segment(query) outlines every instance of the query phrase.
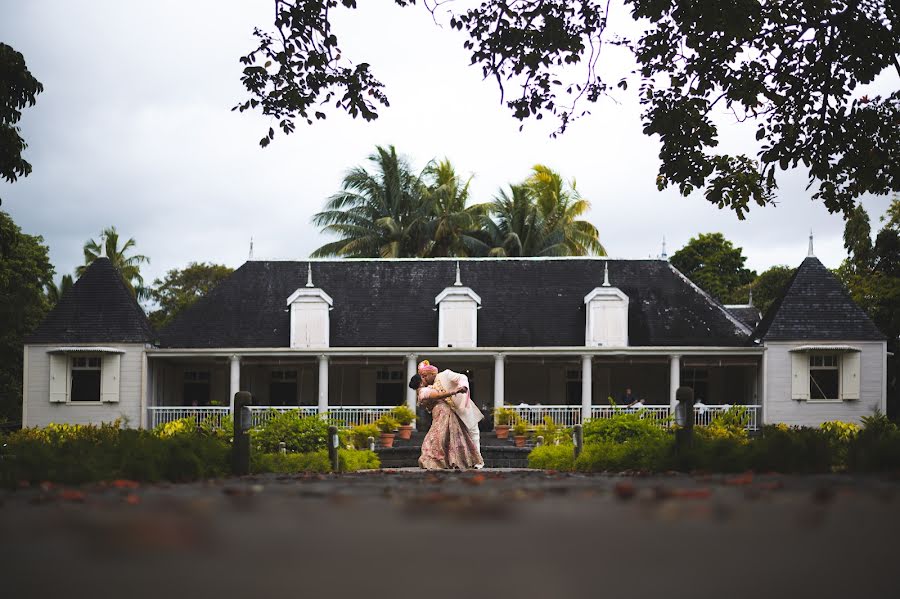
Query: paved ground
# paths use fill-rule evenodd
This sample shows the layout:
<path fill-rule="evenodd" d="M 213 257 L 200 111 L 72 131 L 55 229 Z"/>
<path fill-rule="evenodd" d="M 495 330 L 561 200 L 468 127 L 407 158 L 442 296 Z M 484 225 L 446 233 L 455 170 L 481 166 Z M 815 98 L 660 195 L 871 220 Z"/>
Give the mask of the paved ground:
<path fill-rule="evenodd" d="M 0 493 L 0 587 L 8 597 L 312 597 L 321 590 L 333 597 L 418 596 L 479 598 L 494 595 L 536 597 L 604 596 L 617 597 L 883 597 L 896 596 L 900 542 L 900 480 L 882 477 L 691 476 L 683 475 L 636 477 L 570 475 L 521 470 L 431 474 L 411 469 L 336 476 L 263 476 L 186 485 L 136 486 L 127 483 L 73 489 L 50 486 Z"/>

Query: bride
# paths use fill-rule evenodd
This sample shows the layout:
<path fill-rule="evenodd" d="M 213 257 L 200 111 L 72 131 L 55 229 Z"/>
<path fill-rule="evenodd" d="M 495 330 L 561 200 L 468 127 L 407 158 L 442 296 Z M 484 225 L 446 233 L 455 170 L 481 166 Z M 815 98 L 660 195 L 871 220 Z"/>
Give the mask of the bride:
<path fill-rule="evenodd" d="M 464 387 L 453 391 L 441 392 L 428 385 L 420 374 L 416 374 L 409 380 L 409 387 L 417 391 L 417 404 L 429 410 L 432 416 L 432 425 L 422 444 L 422 452 L 418 462 L 421 468 L 430 470 L 441 469 L 469 469 L 483 466 L 481 455 L 466 426 L 458 415 L 450 398 L 454 395 L 469 391 Z M 426 368 L 436 368 L 425 363 Z"/>

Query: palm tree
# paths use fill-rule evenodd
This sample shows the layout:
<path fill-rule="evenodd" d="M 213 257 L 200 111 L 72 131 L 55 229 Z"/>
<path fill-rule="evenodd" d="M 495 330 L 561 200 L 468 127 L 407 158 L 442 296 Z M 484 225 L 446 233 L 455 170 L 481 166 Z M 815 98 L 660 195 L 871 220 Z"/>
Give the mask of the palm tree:
<path fill-rule="evenodd" d="M 432 163 L 425 169 L 424 174 L 429 183 L 425 190 L 425 206 L 432 216 L 426 227 L 426 233 L 428 240 L 427 257 L 467 256 L 486 252 L 486 246 L 477 236 L 482 217 L 486 212 L 486 205 L 467 206 L 471 176 L 464 181 L 456 172 L 450 161 L 445 158 L 442 162 Z"/>
<path fill-rule="evenodd" d="M 325 244 L 313 252 L 312 257 L 340 256 L 347 257 L 415 257 L 424 255 L 428 243 L 424 233 L 429 219 L 423 198 L 424 188 L 421 175 L 413 174 L 407 160 L 398 156 L 394 146 L 383 147 L 377 146 L 376 151 L 367 158 L 375 166 L 373 174 L 362 167 L 355 167 L 345 175 L 340 191 L 330 197 L 323 211 L 314 215 L 312 221 L 324 231 L 342 236 L 339 240 Z"/>
<path fill-rule="evenodd" d="M 110 226 L 101 232 L 100 239 L 104 244 L 105 254 L 114 268 L 118 271 L 129 290 L 139 299 L 145 299 L 149 297 L 149 290 L 144 287 L 144 282 L 140 272 L 140 265 L 149 263 L 149 258 L 142 255 L 125 255 L 136 247 L 134 238 L 130 238 L 119 248 L 119 236 L 114 226 Z M 85 264 L 76 268 L 76 274 L 79 278 L 87 269 L 102 253 L 100 243 L 92 239 L 84 244 L 83 248 Z"/>
<path fill-rule="evenodd" d="M 55 306 L 74 284 L 74 280 L 72 275 L 67 274 L 62 277 L 59 287 L 52 279 L 47 286 L 47 297 L 51 307 Z"/>
<path fill-rule="evenodd" d="M 511 185 L 509 194 L 501 190 L 488 207 L 489 216 L 485 215 L 481 220 L 482 236 L 489 248 L 488 255 L 498 257 L 516 257 L 538 255 L 542 244 L 539 216 L 529 189 L 523 185 Z"/>
<path fill-rule="evenodd" d="M 590 202 L 582 197 L 576 188 L 576 184 L 573 179 L 567 189 L 561 176 L 550 168 L 540 164 L 532 167 L 532 175 L 526 180 L 525 185 L 533 195 L 542 223 L 543 231 L 547 244 L 543 251 L 547 255 L 565 255 L 582 256 L 592 254 L 605 256 L 607 252 L 599 240 L 599 233 L 596 227 L 587 221 L 579 219 L 590 209 Z"/>

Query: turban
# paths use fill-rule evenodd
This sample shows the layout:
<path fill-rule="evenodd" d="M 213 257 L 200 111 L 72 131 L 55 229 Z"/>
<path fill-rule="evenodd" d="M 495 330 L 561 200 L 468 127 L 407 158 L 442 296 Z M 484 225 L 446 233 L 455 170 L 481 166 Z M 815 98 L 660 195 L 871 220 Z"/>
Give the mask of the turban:
<path fill-rule="evenodd" d="M 424 375 L 430 373 L 438 373 L 438 368 L 430 364 L 429 360 L 424 360 L 418 364 L 417 371 L 419 375 Z"/>

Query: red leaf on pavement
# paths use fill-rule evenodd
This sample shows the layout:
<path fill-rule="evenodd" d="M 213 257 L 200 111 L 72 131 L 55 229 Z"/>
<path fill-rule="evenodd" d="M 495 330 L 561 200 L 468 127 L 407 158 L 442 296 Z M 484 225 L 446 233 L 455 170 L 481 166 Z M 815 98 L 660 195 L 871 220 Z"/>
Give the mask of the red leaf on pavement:
<path fill-rule="evenodd" d="M 724 482 L 724 484 L 732 486 L 739 486 L 748 485 L 753 483 L 753 472 L 747 472 L 745 474 L 727 479 Z"/>
<path fill-rule="evenodd" d="M 138 505 L 141 501 L 139 496 L 133 493 L 129 493 L 125 498 L 125 503 L 129 505 Z"/>
<path fill-rule="evenodd" d="M 120 489 L 134 489 L 139 487 L 139 483 L 135 481 L 131 480 L 123 479 L 117 479 L 110 482 L 110 484 L 115 488 Z"/>
<path fill-rule="evenodd" d="M 62 500 L 76 502 L 84 502 L 85 496 L 83 492 L 76 490 L 68 489 L 64 489 L 60 492 L 59 496 Z"/>
<path fill-rule="evenodd" d="M 625 500 L 631 499 L 635 494 L 635 489 L 633 484 L 629 482 L 620 482 L 615 485 L 614 490 L 615 495 L 620 499 Z"/>
<path fill-rule="evenodd" d="M 469 478 L 463 479 L 465 483 L 476 486 L 483 484 L 486 478 L 483 474 L 478 474 Z"/>

